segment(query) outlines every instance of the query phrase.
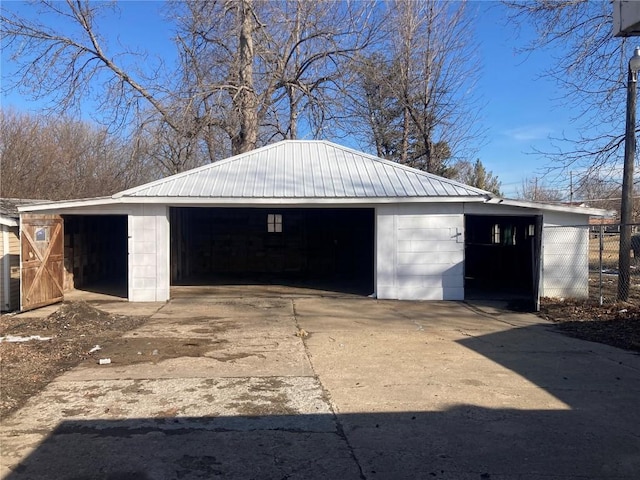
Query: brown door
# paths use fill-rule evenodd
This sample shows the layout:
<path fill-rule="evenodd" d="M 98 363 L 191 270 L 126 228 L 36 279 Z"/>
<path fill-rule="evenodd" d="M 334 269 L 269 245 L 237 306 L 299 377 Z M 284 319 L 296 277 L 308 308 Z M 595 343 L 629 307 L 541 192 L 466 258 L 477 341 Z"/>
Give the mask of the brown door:
<path fill-rule="evenodd" d="M 21 214 L 21 310 L 27 310 L 55 303 L 63 300 L 63 250 L 64 246 L 63 235 L 63 219 L 57 215 L 29 214 Z"/>

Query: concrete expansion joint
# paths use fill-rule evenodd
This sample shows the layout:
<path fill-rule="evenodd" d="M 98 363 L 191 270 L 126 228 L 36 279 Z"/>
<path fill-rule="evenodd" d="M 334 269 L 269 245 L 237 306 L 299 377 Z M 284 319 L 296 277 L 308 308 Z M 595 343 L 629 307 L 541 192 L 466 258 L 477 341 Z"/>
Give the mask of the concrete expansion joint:
<path fill-rule="evenodd" d="M 103 437 L 122 438 L 131 438 L 135 436 L 139 436 L 153 434 L 161 434 L 167 436 L 172 436 L 191 435 L 196 431 L 211 433 L 265 432 L 281 432 L 297 434 L 314 435 L 326 435 L 326 432 L 309 430 L 301 428 L 288 428 L 278 427 L 270 428 L 266 427 L 254 428 L 241 428 L 212 427 L 200 422 L 195 423 L 185 423 L 173 424 L 169 423 L 146 427 L 145 426 L 135 427 L 107 427 L 97 426 L 67 425 L 59 428 L 52 432 L 50 431 L 42 432 L 43 435 L 54 436 L 77 435 L 86 435 Z M 28 431 L 27 433 L 31 434 L 35 431 Z"/>
<path fill-rule="evenodd" d="M 346 446 L 350 457 L 358 469 L 360 480 L 367 480 L 363 468 L 355 453 L 354 448 L 344 431 L 344 428 L 338 416 L 336 407 L 329 391 L 325 386 L 320 377 L 317 373 L 309 350 L 306 341 L 307 335 L 299 335 L 303 344 L 305 355 L 308 361 L 314 377 L 321 389 L 323 395 L 328 403 L 336 428 L 336 433 L 342 440 Z M 295 299 L 291 298 L 293 316 L 295 325 L 298 332 L 303 331 L 299 323 L 298 316 L 295 303 Z"/>
<path fill-rule="evenodd" d="M 624 357 L 622 361 L 619 357 L 613 358 L 607 355 L 601 355 L 601 357 L 614 364 L 628 368 L 635 371 L 640 372 L 640 354 L 636 353 L 628 352 L 623 352 Z M 595 352 L 590 351 L 591 354 Z M 623 361 L 628 360 L 630 361 Z"/>

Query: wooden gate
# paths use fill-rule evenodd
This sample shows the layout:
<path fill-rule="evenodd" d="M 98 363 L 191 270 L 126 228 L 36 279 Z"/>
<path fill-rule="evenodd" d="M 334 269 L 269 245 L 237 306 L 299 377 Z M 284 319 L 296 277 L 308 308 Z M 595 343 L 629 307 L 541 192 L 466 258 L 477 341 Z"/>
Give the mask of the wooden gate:
<path fill-rule="evenodd" d="M 59 215 L 29 214 L 22 213 L 21 218 L 21 310 L 27 310 L 55 303 L 63 300 L 64 241 L 63 230 L 63 220 Z"/>

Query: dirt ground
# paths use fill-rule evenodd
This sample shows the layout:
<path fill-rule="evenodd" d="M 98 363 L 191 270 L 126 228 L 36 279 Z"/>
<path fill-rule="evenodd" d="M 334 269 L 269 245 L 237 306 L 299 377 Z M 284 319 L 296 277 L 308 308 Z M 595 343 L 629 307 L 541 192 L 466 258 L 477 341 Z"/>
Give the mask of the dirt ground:
<path fill-rule="evenodd" d="M 594 301 L 574 300 L 569 299 L 562 301 L 554 299 L 542 299 L 541 304 L 540 316 L 557 324 L 558 329 L 563 333 L 585 340 L 602 343 L 628 350 L 640 352 L 640 304 L 610 304 L 601 306 Z"/>
<path fill-rule="evenodd" d="M 30 396 L 34 395 L 60 374 L 83 362 L 89 361 L 98 363 L 100 359 L 113 357 L 128 363 L 157 362 L 167 358 L 182 356 L 198 356 L 216 346 L 216 331 L 210 331 L 212 337 L 176 340 L 167 339 L 165 344 L 159 345 L 157 339 L 152 346 L 145 339 L 121 338 L 123 334 L 144 324 L 149 317 L 133 317 L 109 314 L 84 302 L 65 302 L 56 312 L 45 318 L 22 318 L 18 315 L 0 315 L 0 337 L 14 336 L 23 337 L 37 335 L 50 339 L 19 342 L 8 342 L 5 337 L 0 343 L 0 420 L 22 406 Z M 563 302 L 544 300 L 539 316 L 557 323 L 561 332 L 583 339 L 607 344 L 629 350 L 640 352 L 640 306 L 635 305 L 601 307 L 596 304 L 568 300 Z"/>
<path fill-rule="evenodd" d="M 103 350 L 90 351 L 97 345 L 103 347 L 127 331 L 144 324 L 147 318 L 108 314 L 83 302 L 65 303 L 54 313 L 44 318 L 24 318 L 14 315 L 0 315 L 0 337 L 27 337 L 38 335 L 50 340 L 33 340 L 21 342 L 10 342 L 5 339 L 0 343 L 0 419 L 21 407 L 28 398 L 43 388 L 57 376 L 77 365 L 82 361 L 90 359 L 96 362 L 103 357 Z"/>

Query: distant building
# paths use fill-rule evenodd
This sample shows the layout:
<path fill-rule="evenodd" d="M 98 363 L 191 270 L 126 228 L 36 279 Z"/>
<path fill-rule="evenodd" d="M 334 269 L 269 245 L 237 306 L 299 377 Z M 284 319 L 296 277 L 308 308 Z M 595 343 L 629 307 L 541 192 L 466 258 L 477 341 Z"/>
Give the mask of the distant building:
<path fill-rule="evenodd" d="M 17 205 L 22 201 L 15 199 L 0 199 L 0 311 L 9 311 L 19 309 L 20 283 L 20 249 L 19 226 L 19 215 L 17 209 Z"/>

